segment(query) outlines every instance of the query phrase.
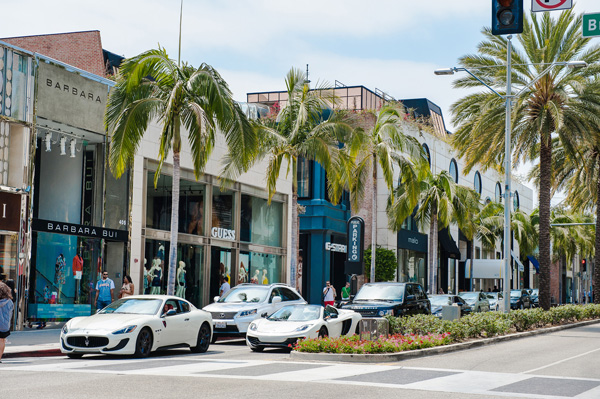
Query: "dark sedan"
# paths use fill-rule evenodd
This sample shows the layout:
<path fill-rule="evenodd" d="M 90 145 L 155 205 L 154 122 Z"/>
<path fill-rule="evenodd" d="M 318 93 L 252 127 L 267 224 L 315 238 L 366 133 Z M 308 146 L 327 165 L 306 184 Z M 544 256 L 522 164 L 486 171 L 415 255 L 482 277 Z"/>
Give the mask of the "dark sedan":
<path fill-rule="evenodd" d="M 524 289 L 520 290 L 511 290 L 510 295 L 510 303 L 511 309 L 523 309 L 528 308 L 528 309 L 532 307 L 532 302 L 531 297 L 528 291 Z"/>

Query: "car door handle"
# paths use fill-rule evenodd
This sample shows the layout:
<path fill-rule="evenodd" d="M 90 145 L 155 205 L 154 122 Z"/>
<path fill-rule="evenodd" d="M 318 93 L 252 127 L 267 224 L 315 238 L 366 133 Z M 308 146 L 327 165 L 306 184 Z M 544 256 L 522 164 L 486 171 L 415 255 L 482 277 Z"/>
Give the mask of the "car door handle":
<path fill-rule="evenodd" d="M 185 321 L 189 321 L 191 319 L 187 318 L 185 319 L 183 320 Z"/>

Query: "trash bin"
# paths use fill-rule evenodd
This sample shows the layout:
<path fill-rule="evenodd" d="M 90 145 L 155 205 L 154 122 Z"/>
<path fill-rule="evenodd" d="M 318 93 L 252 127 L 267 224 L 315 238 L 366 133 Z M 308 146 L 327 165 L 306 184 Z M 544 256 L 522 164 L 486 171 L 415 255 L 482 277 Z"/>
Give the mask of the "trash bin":
<path fill-rule="evenodd" d="M 361 340 L 375 340 L 382 336 L 386 338 L 389 334 L 389 321 L 384 318 L 368 318 L 366 319 L 362 319 L 359 324 L 359 331 Z"/>
<path fill-rule="evenodd" d="M 459 319 L 460 317 L 460 307 L 455 305 L 449 305 L 445 306 L 442 306 L 442 320 L 452 320 Z"/>

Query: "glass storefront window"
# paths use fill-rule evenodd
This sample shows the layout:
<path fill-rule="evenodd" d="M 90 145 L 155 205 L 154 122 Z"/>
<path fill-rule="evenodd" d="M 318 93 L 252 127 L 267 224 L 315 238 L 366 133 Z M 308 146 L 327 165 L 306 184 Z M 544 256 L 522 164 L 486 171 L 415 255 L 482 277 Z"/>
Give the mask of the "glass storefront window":
<path fill-rule="evenodd" d="M 168 241 L 150 240 L 146 240 L 145 250 L 144 291 L 145 294 L 157 295 L 166 293 L 167 283 L 168 263 L 170 248 L 170 244 Z"/>
<path fill-rule="evenodd" d="M 17 274 L 16 265 L 17 267 L 17 247 L 18 235 L 0 235 L 0 277 L 4 277 L 7 280 L 12 280 L 16 282 Z"/>
<path fill-rule="evenodd" d="M 299 158 L 297 164 L 297 184 L 298 198 L 310 198 L 310 175 L 311 167 L 310 169 L 311 161 L 304 158 Z"/>
<path fill-rule="evenodd" d="M 241 252 L 240 255 L 239 266 L 239 270 L 242 270 L 242 265 L 246 270 L 245 274 L 246 276 L 245 280 L 239 282 L 246 282 L 258 284 L 268 284 L 277 283 L 282 281 L 282 273 L 281 271 L 282 257 L 278 255 L 250 252 Z M 240 276 L 240 272 L 238 272 L 238 276 Z"/>
<path fill-rule="evenodd" d="M 257 244 L 281 247 L 282 239 L 282 231 L 283 204 L 278 202 L 272 201 L 270 205 L 266 199 L 259 198 L 244 194 L 241 195 L 241 225 L 240 240 Z"/>
<path fill-rule="evenodd" d="M 406 249 L 398 249 L 398 259 L 397 282 L 415 282 L 420 284 L 425 289 L 427 289 L 425 282 L 426 280 L 426 271 L 425 258 L 426 254 Z"/>
<path fill-rule="evenodd" d="M 221 191 L 218 187 L 213 187 L 212 204 L 212 221 L 211 226 L 214 228 L 220 228 L 230 230 L 234 230 L 234 192 L 230 190 Z M 223 236 L 218 238 L 224 238 Z"/>
<path fill-rule="evenodd" d="M 180 184 L 179 211 L 179 222 L 178 231 L 182 233 L 198 235 L 204 235 L 204 216 L 205 212 L 204 205 L 205 192 L 206 186 L 203 184 L 181 179 Z M 172 177 L 167 175 L 161 175 L 158 180 L 156 188 L 154 186 L 154 172 L 149 170 L 147 180 L 147 215 L 146 226 L 150 228 L 169 231 L 171 229 L 172 189 Z"/>
<path fill-rule="evenodd" d="M 222 276 L 232 287 L 236 284 L 232 280 L 232 270 L 231 265 L 232 259 L 231 248 L 212 247 L 211 252 L 211 273 L 210 296 L 211 301 L 216 296 L 220 296 L 221 294 L 220 289 L 222 285 Z"/>

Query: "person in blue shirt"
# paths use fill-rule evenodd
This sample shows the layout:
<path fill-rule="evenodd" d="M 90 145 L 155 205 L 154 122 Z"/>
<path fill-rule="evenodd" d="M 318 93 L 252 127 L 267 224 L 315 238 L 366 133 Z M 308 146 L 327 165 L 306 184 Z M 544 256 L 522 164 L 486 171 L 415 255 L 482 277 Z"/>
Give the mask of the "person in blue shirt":
<path fill-rule="evenodd" d="M 96 283 L 96 298 L 95 298 L 97 309 L 100 310 L 109 305 L 113 300 L 113 294 L 115 286 L 113 281 L 108 276 L 108 271 L 103 271 L 102 275 L 102 279 Z"/>
<path fill-rule="evenodd" d="M 12 295 L 9 287 L 2 282 L 3 276 L 0 276 L 0 362 L 5 349 L 6 339 L 10 334 L 11 319 L 13 312 L 13 306 Z"/>

